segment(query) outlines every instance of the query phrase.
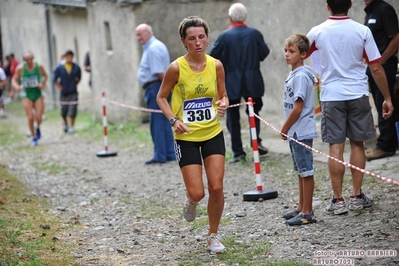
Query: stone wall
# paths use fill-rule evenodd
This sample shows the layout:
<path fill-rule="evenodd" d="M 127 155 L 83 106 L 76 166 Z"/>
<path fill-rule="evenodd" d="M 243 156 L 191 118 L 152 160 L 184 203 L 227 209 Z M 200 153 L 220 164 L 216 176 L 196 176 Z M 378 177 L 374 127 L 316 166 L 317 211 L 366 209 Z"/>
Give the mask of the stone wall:
<path fill-rule="evenodd" d="M 114 69 L 123 69 L 123 78 L 111 83 L 118 88 L 125 87 L 123 91 L 113 92 L 116 98 L 129 99 L 128 104 L 137 105 L 143 95 L 136 79 L 136 74 L 141 54 L 141 50 L 136 40 L 134 29 L 139 23 L 147 23 L 151 25 L 155 36 L 166 44 L 169 50 L 172 60 L 185 53 L 177 32 L 178 25 L 183 18 L 192 15 L 199 15 L 207 21 L 211 29 L 209 50 L 219 34 L 229 26 L 228 9 L 234 1 L 213 1 L 207 0 L 197 1 L 175 0 L 165 1 L 146 1 L 140 4 L 131 5 L 127 4 L 121 5 L 116 5 L 110 1 L 97 1 L 88 6 L 89 28 L 96 27 L 95 31 L 90 34 L 91 38 L 95 40 L 96 45 L 103 42 L 103 34 L 98 34 L 101 30 L 101 26 L 105 18 L 116 23 L 120 22 L 119 26 L 112 29 L 113 39 L 123 42 L 124 57 L 115 61 L 117 51 L 107 57 L 102 47 L 97 55 L 101 55 L 101 58 L 97 58 L 104 66 L 116 61 L 119 65 Z M 264 98 L 265 103 L 262 112 L 266 117 L 270 114 L 282 116 L 282 90 L 284 81 L 291 68 L 284 61 L 284 40 L 290 35 L 296 33 L 306 34 L 311 28 L 327 19 L 329 15 L 324 1 L 318 0 L 297 1 L 291 0 L 243 0 L 242 3 L 248 7 L 248 17 L 246 23 L 250 26 L 259 29 L 262 33 L 271 50 L 270 56 L 261 64 L 261 68 L 265 82 L 266 90 Z M 354 20 L 363 23 L 364 17 L 364 2 L 360 0 L 355 0 L 349 14 Z M 399 14 L 399 1 L 393 0 L 386 0 L 394 6 Z M 95 46 L 91 45 L 92 49 L 99 51 Z M 306 64 L 311 64 L 309 59 Z"/>
<path fill-rule="evenodd" d="M 90 50 L 92 64 L 93 88 L 92 92 L 87 85 L 89 76 L 86 72 L 79 87 L 82 99 L 100 96 L 102 91 L 106 92 L 108 98 L 135 106 L 143 106 L 143 92 L 138 83 L 136 75 L 141 56 L 141 48 L 136 39 L 135 29 L 138 24 L 145 23 L 152 25 L 155 36 L 167 45 L 172 60 L 185 53 L 177 32 L 178 25 L 183 18 L 192 15 L 199 15 L 207 21 L 211 29 L 209 50 L 218 35 L 229 26 L 228 8 L 235 1 L 227 0 L 212 1 L 208 0 L 163 0 L 145 1 L 140 4 L 117 4 L 115 0 L 89 0 L 86 10 L 70 9 L 64 13 L 51 8 L 50 16 L 52 35 L 54 63 L 58 61 L 60 55 L 68 48 L 77 52 L 78 63 L 82 66 L 85 52 Z M 282 116 L 282 90 L 284 81 L 291 68 L 285 64 L 283 45 L 286 38 L 290 35 L 296 33 L 306 34 L 312 27 L 326 20 L 329 15 L 324 1 L 320 0 L 299 1 L 295 0 L 242 0 L 248 9 L 247 25 L 260 30 L 271 50 L 270 54 L 261 65 L 266 88 L 264 99 L 265 104 L 261 114 L 265 117 L 272 115 Z M 34 5 L 25 0 L 0 0 L 0 17 L 2 33 L 3 53 L 15 52 L 17 58 L 21 58 L 23 51 L 29 49 L 35 52 L 36 59 L 48 67 L 48 48 L 47 44 L 44 11 L 44 5 Z M 109 120 L 141 120 L 145 113 L 129 109 L 109 105 Z M 364 17 L 364 2 L 360 0 L 353 0 L 353 6 L 349 14 L 353 20 L 363 23 Z M 88 108 L 101 115 L 100 101 L 93 104 L 80 106 L 82 108 Z M 399 15 L 399 0 L 387 0 L 396 10 Z"/>

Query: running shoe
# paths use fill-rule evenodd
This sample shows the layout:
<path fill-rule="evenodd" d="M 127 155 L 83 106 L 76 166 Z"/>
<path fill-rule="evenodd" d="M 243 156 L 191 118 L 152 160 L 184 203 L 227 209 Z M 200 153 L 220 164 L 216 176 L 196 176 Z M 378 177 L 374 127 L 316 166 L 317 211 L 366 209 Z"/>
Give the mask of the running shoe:
<path fill-rule="evenodd" d="M 211 254 L 217 254 L 222 253 L 225 251 L 225 247 L 220 241 L 218 237 L 215 233 L 212 233 L 212 234 L 208 236 L 208 250 L 209 250 Z"/>
<path fill-rule="evenodd" d="M 67 123 L 63 123 L 63 130 L 66 134 L 68 131 L 68 124 Z"/>
<path fill-rule="evenodd" d="M 291 226 L 296 225 L 304 225 L 312 223 L 316 223 L 317 221 L 314 216 L 314 215 L 313 211 L 312 213 L 308 214 L 299 213 L 298 215 L 286 221 L 286 225 L 287 224 Z"/>
<path fill-rule="evenodd" d="M 74 127 L 69 127 L 67 131 L 67 133 L 74 133 Z"/>
<path fill-rule="evenodd" d="M 31 143 L 31 147 L 34 147 L 38 145 L 38 142 L 36 138 L 33 138 Z"/>
<path fill-rule="evenodd" d="M 186 199 L 185 206 L 184 204 L 183 211 L 183 215 L 185 219 L 189 222 L 191 222 L 195 220 L 197 213 L 197 209 L 198 203 L 191 202 L 189 199 Z"/>
<path fill-rule="evenodd" d="M 346 205 L 344 199 L 336 199 L 332 198 L 329 202 L 325 210 L 327 212 L 331 214 L 338 215 L 347 214 L 348 212 L 348 208 L 347 210 Z"/>
<path fill-rule="evenodd" d="M 294 210 L 289 212 L 283 215 L 283 219 L 284 218 L 287 220 L 291 219 L 298 215 L 299 213 L 300 215 L 300 211 L 296 209 Z"/>
<path fill-rule="evenodd" d="M 41 133 L 40 128 L 36 128 L 36 138 L 38 141 L 41 137 Z"/>
<path fill-rule="evenodd" d="M 361 192 L 360 195 L 356 196 L 350 196 L 350 201 L 348 205 L 348 209 L 353 210 L 359 210 L 364 208 L 368 208 L 372 206 L 373 204 L 373 197 L 363 192 Z"/>

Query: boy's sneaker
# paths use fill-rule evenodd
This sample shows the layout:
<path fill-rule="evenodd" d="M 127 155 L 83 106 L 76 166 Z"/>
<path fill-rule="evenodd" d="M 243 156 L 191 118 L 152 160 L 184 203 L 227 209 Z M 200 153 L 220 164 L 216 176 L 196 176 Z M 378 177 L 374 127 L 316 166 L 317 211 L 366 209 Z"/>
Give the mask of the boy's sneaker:
<path fill-rule="evenodd" d="M 69 127 L 67 131 L 67 133 L 74 133 L 74 128 L 73 127 Z"/>
<path fill-rule="evenodd" d="M 291 219 L 298 215 L 299 213 L 300 215 L 300 211 L 296 209 L 294 210 L 289 212 L 283 215 L 283 219 L 284 218 L 287 220 Z"/>
<path fill-rule="evenodd" d="M 67 123 L 63 123 L 63 130 L 66 134 L 68 131 L 68 124 Z"/>
<path fill-rule="evenodd" d="M 38 141 L 41 137 L 41 133 L 40 128 L 36 128 L 36 138 Z"/>
<path fill-rule="evenodd" d="M 347 214 L 348 212 L 348 208 L 347 210 L 346 205 L 344 199 L 336 199 L 332 198 L 326 208 L 325 211 L 332 214 L 337 215 Z"/>
<path fill-rule="evenodd" d="M 359 210 L 365 208 L 371 207 L 373 204 L 373 200 L 372 196 L 365 194 L 367 193 L 361 192 L 360 195 L 356 196 L 350 196 L 350 201 L 348 207 L 351 210 Z"/>
<path fill-rule="evenodd" d="M 217 254 L 222 253 L 225 251 L 225 247 L 220 241 L 218 237 L 215 233 L 212 233 L 212 234 L 208 236 L 208 250 L 209 250 L 211 254 Z"/>
<path fill-rule="evenodd" d="M 185 205 L 183 208 L 183 215 L 185 219 L 189 222 L 191 222 L 195 220 L 197 213 L 197 209 L 198 203 L 191 202 L 189 199 L 186 199 Z"/>
<path fill-rule="evenodd" d="M 312 223 L 316 223 L 317 221 L 314 216 L 314 215 L 313 211 L 312 213 L 308 214 L 299 213 L 298 215 L 293 218 L 290 219 L 286 221 L 286 225 L 287 224 L 291 226 L 296 225 L 303 225 Z"/>
<path fill-rule="evenodd" d="M 33 138 L 31 143 L 31 147 L 34 147 L 38 145 L 38 142 L 36 138 Z"/>

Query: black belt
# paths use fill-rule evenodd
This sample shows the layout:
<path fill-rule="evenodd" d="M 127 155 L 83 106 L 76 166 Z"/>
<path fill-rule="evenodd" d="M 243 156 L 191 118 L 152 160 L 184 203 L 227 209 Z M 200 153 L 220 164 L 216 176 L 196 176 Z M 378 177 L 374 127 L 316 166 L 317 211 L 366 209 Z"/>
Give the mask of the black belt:
<path fill-rule="evenodd" d="M 161 81 L 157 79 L 158 80 L 155 80 L 145 83 L 142 87 L 144 90 L 149 86 L 157 82 L 161 82 Z"/>

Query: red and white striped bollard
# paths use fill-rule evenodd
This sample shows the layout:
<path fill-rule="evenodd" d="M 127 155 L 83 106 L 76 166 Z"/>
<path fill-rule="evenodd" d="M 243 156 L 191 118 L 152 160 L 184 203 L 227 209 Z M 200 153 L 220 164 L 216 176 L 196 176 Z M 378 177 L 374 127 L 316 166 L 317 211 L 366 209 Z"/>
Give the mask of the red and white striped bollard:
<path fill-rule="evenodd" d="M 109 151 L 108 148 L 108 135 L 107 124 L 106 111 L 106 107 L 105 92 L 102 92 L 102 107 L 103 115 L 102 119 L 103 123 L 104 144 L 105 148 L 104 150 L 97 153 L 97 156 L 100 157 L 108 157 L 115 156 L 118 154 L 115 152 Z"/>
<path fill-rule="evenodd" d="M 257 201 L 262 198 L 263 200 L 269 199 L 273 199 L 278 197 L 277 191 L 273 190 L 263 190 L 262 179 L 261 175 L 260 162 L 258 148 L 257 136 L 255 119 L 254 114 L 253 101 L 250 96 L 248 99 L 248 105 L 250 125 L 250 129 L 254 158 L 254 162 L 256 181 L 256 190 L 252 190 L 244 193 L 243 196 L 244 201 Z"/>

